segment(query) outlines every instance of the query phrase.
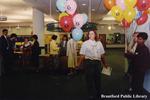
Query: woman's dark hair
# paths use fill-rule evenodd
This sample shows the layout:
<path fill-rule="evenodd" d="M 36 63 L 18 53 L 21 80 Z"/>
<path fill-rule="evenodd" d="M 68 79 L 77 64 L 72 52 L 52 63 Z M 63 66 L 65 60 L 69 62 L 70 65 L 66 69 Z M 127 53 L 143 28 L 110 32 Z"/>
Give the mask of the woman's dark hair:
<path fill-rule="evenodd" d="M 52 35 L 52 39 L 55 40 L 57 39 L 57 35 Z"/>
<path fill-rule="evenodd" d="M 88 31 L 86 38 L 87 41 L 89 38 L 89 33 L 92 31 L 94 32 L 95 36 L 95 41 L 97 38 L 97 32 L 94 30 L 89 30 L 91 31 Z"/>
<path fill-rule="evenodd" d="M 72 33 L 70 33 L 70 38 L 74 38 L 72 36 Z"/>
<path fill-rule="evenodd" d="M 10 38 L 14 38 L 13 37 L 17 38 L 17 35 L 14 33 L 13 32 L 10 36 Z"/>
<path fill-rule="evenodd" d="M 62 37 L 67 39 L 65 40 L 68 40 L 68 36 L 66 35 L 65 35 Z"/>
<path fill-rule="evenodd" d="M 38 38 L 38 36 L 37 35 L 33 35 L 32 38 L 34 38 L 36 41 Z"/>
<path fill-rule="evenodd" d="M 137 37 L 141 37 L 143 40 L 147 40 L 148 36 L 147 33 L 143 32 L 139 32 L 139 35 L 138 33 Z"/>

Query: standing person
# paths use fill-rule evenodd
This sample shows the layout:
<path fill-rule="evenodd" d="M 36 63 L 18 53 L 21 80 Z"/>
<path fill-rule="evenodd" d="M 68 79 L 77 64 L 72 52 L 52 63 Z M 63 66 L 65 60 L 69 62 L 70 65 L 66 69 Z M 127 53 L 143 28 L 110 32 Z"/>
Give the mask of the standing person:
<path fill-rule="evenodd" d="M 125 50 L 125 54 L 128 53 L 134 54 L 135 51 L 137 46 L 137 36 L 139 33 L 138 32 L 134 32 L 132 36 L 132 38 L 128 46 L 126 52 Z M 127 59 L 127 64 L 128 62 L 127 68 L 127 72 L 125 73 L 125 77 L 129 78 L 129 83 L 130 87 L 129 85 L 129 91 L 133 90 L 132 89 L 131 86 L 132 76 L 133 70 L 132 63 L 132 59 L 128 58 Z"/>
<path fill-rule="evenodd" d="M 29 65 L 30 64 L 31 56 L 31 45 L 32 45 L 28 38 L 25 38 L 24 41 L 23 47 L 22 45 L 21 48 L 23 52 L 23 66 Z"/>
<path fill-rule="evenodd" d="M 15 56 L 14 52 L 16 48 L 17 36 L 15 33 L 12 33 L 10 36 L 10 56 L 11 62 L 10 62 L 13 67 L 15 67 L 15 62 L 17 61 L 17 57 Z"/>
<path fill-rule="evenodd" d="M 101 64 L 101 60 L 103 64 L 107 69 L 108 65 L 106 64 L 105 55 L 104 56 L 105 52 L 105 51 L 103 46 L 101 42 L 99 40 L 97 43 L 96 38 L 96 32 L 92 30 L 88 32 L 88 37 L 89 39 L 85 41 L 82 45 L 81 49 L 80 50 L 80 59 L 78 63 L 78 66 L 80 66 L 80 65 L 83 61 L 84 60 L 85 73 L 86 77 L 87 87 L 89 95 L 89 100 L 98 99 L 99 96 L 100 98 L 101 82 L 101 70 L 100 72 Z M 96 91 L 96 95 L 94 95 L 95 93 Z M 95 92 L 93 91 L 96 90 Z"/>
<path fill-rule="evenodd" d="M 31 47 L 31 53 L 32 51 L 31 56 L 31 60 L 34 67 L 36 67 L 36 72 L 39 72 L 39 58 L 40 50 L 39 46 L 38 37 L 37 35 L 33 35 L 32 37 L 33 41 L 33 45 Z"/>
<path fill-rule="evenodd" d="M 10 51 L 11 51 L 10 48 L 9 38 L 7 37 L 8 31 L 7 29 L 3 29 L 2 32 L 2 36 L 0 38 L 1 41 L 0 46 L 0 50 L 2 57 L 3 60 L 2 61 L 3 66 L 2 67 L 3 73 L 7 73 L 6 74 L 10 71 L 11 64 L 9 63 L 11 62 L 10 55 L 11 54 Z"/>
<path fill-rule="evenodd" d="M 54 70 L 57 71 L 58 71 L 59 63 L 59 55 L 58 57 L 59 52 L 59 48 L 56 42 L 57 38 L 57 36 L 56 35 L 52 35 L 52 39 L 50 43 L 50 54 L 52 57 Z"/>
<path fill-rule="evenodd" d="M 148 47 L 147 48 L 145 44 L 144 44 L 148 37 L 147 33 L 143 32 L 139 32 L 139 34 L 137 36 L 137 46 L 134 53 L 128 53 L 127 52 L 126 57 L 132 60 L 132 79 L 131 83 L 132 81 L 131 85 L 133 90 L 133 92 L 138 93 L 143 93 L 144 87 L 143 89 L 143 85 L 145 73 L 150 67 L 150 61 L 149 63 L 150 55 Z"/>
<path fill-rule="evenodd" d="M 62 39 L 62 42 L 61 40 L 59 47 L 60 45 L 60 54 L 58 55 L 62 56 L 66 56 L 67 47 L 67 43 L 68 39 L 67 41 L 67 35 L 64 35 Z"/>
<path fill-rule="evenodd" d="M 60 64 L 62 65 L 61 68 L 61 72 L 64 72 L 67 66 L 67 59 L 66 55 L 67 49 L 67 43 L 68 39 L 67 35 L 64 35 L 62 39 L 62 40 L 59 45 L 60 49 L 59 53 L 60 59 Z"/>
<path fill-rule="evenodd" d="M 72 34 L 70 34 L 70 38 L 68 42 L 67 43 L 67 50 L 68 64 L 69 71 L 68 75 L 72 75 L 74 72 L 75 68 L 77 65 L 77 42 L 72 38 Z"/>
<path fill-rule="evenodd" d="M 16 47 L 16 44 L 15 44 L 17 41 L 17 35 L 14 33 L 13 32 L 10 36 L 10 46 L 11 52 L 15 52 L 14 51 Z"/>

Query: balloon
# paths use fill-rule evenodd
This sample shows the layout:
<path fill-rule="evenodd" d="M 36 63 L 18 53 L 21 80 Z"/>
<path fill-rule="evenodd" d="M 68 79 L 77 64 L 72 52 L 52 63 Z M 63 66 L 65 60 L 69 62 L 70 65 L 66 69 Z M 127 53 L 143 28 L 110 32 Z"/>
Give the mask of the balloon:
<path fill-rule="evenodd" d="M 148 12 L 149 15 L 150 13 L 150 7 L 147 12 Z"/>
<path fill-rule="evenodd" d="M 59 21 L 62 17 L 66 16 L 69 16 L 66 12 L 62 12 L 61 14 L 60 12 L 59 19 Z"/>
<path fill-rule="evenodd" d="M 105 0 L 103 1 L 105 8 L 106 6 L 106 9 L 110 10 L 112 7 L 116 5 L 116 0 Z"/>
<path fill-rule="evenodd" d="M 83 24 L 85 24 L 88 20 L 88 16 L 84 13 L 83 15 L 82 13 L 83 20 Z"/>
<path fill-rule="evenodd" d="M 132 24 L 128 22 L 124 19 L 123 18 L 122 23 L 123 27 L 127 28 L 131 26 L 129 25 Z"/>
<path fill-rule="evenodd" d="M 123 17 L 123 12 L 119 6 L 114 6 L 113 8 L 112 6 L 111 13 L 113 17 L 116 17 L 114 18 L 118 21 L 122 21 Z"/>
<path fill-rule="evenodd" d="M 65 10 L 65 6 L 66 0 L 57 0 L 56 2 L 56 6 L 59 11 L 64 12 Z"/>
<path fill-rule="evenodd" d="M 75 1 L 73 0 L 67 0 L 66 4 L 65 5 L 65 9 L 68 14 L 73 15 L 75 12 L 77 8 L 77 5 Z"/>
<path fill-rule="evenodd" d="M 137 3 L 137 8 L 139 11 L 143 11 L 148 9 L 150 6 L 150 0 L 138 0 Z"/>
<path fill-rule="evenodd" d="M 65 16 L 60 19 L 60 23 L 59 23 L 62 29 L 66 32 L 68 32 L 72 29 L 73 25 L 72 17 L 70 16 Z"/>
<path fill-rule="evenodd" d="M 138 0 L 124 0 L 126 7 L 134 7 L 136 5 L 137 1 Z"/>
<path fill-rule="evenodd" d="M 126 8 L 124 0 L 116 0 L 116 5 L 118 6 L 123 10 L 127 9 Z"/>
<path fill-rule="evenodd" d="M 148 19 L 148 15 L 147 14 L 143 14 L 141 17 L 136 20 L 137 24 L 140 25 L 144 24 L 147 20 Z"/>
<path fill-rule="evenodd" d="M 78 28 L 80 28 L 84 25 L 83 18 L 82 14 L 76 14 L 73 18 L 73 22 L 75 27 Z"/>
<path fill-rule="evenodd" d="M 75 28 L 74 30 L 73 28 L 72 35 L 73 39 L 77 41 L 81 40 L 83 35 L 83 31 L 79 28 Z"/>
<path fill-rule="evenodd" d="M 127 8 L 124 12 L 124 16 L 125 20 L 129 22 L 129 23 L 132 22 L 136 15 L 136 12 L 134 8 Z"/>

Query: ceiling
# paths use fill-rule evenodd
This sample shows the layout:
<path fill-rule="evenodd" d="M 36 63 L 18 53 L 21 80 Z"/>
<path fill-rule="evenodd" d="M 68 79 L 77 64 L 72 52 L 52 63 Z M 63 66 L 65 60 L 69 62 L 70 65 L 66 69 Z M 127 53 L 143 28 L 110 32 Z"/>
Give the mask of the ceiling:
<path fill-rule="evenodd" d="M 45 13 L 45 21 L 49 22 L 53 21 L 58 20 L 58 17 L 59 13 L 56 8 L 56 0 L 0 0 L 0 15 L 3 16 L 7 16 L 7 21 L 0 21 L 0 24 L 9 23 L 31 23 L 32 21 L 32 7 L 40 10 Z M 103 5 L 103 0 L 91 0 L 91 4 L 90 5 L 90 0 L 75 0 L 77 3 L 77 13 L 87 13 L 85 14 L 89 15 L 91 11 L 91 18 L 92 22 L 96 22 L 102 18 L 104 14 L 105 15 L 108 12 Z M 90 9 L 90 11 L 88 7 L 92 8 Z"/>

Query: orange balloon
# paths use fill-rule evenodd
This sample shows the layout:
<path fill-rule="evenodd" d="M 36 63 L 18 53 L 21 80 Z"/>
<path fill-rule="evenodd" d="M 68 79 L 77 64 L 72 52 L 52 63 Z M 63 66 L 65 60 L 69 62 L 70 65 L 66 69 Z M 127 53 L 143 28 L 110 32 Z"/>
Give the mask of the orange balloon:
<path fill-rule="evenodd" d="M 116 0 L 105 0 L 103 1 L 104 3 L 104 7 L 105 5 L 106 9 L 110 10 L 112 7 L 116 5 Z"/>

